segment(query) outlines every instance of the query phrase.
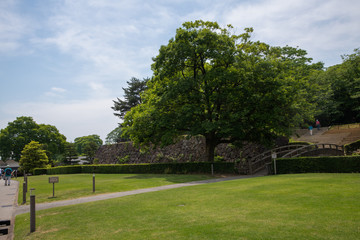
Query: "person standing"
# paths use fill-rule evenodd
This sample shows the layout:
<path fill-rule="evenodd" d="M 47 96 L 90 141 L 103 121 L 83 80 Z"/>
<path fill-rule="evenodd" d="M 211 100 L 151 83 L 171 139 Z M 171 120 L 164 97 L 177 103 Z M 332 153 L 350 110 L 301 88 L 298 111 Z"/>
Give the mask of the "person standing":
<path fill-rule="evenodd" d="M 320 129 L 320 122 L 317 118 L 316 122 L 316 126 L 319 131 Z"/>
<path fill-rule="evenodd" d="M 12 170 L 9 166 L 8 164 L 7 167 L 5 170 L 4 176 L 5 180 L 5 186 L 10 186 L 11 174 L 12 176 Z"/>
<path fill-rule="evenodd" d="M 311 125 L 310 124 L 309 129 L 310 135 L 312 135 L 313 131 L 312 133 L 313 129 L 313 126 Z"/>
<path fill-rule="evenodd" d="M 3 171 L 1 167 L 0 170 L 0 181 L 2 179 Z"/>

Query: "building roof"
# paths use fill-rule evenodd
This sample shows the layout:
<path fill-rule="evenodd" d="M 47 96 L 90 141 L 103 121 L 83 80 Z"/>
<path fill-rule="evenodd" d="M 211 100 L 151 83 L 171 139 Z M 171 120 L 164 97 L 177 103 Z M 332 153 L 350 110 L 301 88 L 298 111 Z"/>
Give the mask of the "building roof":
<path fill-rule="evenodd" d="M 0 168 L 6 168 L 8 164 L 10 166 L 8 167 L 14 168 L 18 168 L 20 167 L 18 162 L 14 160 L 8 160 L 5 162 L 1 160 L 0 161 Z"/>

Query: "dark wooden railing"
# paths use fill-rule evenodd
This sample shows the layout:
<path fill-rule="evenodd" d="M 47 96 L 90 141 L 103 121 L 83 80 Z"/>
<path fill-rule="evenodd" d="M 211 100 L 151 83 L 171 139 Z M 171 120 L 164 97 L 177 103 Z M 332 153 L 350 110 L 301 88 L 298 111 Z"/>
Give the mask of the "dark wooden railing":
<path fill-rule="evenodd" d="M 248 161 L 249 174 L 253 174 L 265 168 L 266 164 L 271 163 L 273 155 L 274 153 L 277 158 L 288 158 L 297 157 L 310 152 L 321 149 L 337 151 L 343 154 L 344 152 L 344 147 L 334 144 L 315 144 L 307 145 L 298 144 L 294 145 L 288 145 L 272 149 L 273 150 L 266 151 L 254 157 Z"/>

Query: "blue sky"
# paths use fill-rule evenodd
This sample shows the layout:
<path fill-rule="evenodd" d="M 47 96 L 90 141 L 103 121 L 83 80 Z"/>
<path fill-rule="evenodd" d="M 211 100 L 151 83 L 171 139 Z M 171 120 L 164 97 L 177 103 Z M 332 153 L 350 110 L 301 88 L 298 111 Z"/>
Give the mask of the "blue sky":
<path fill-rule="evenodd" d="M 122 87 L 127 87 L 126 82 L 132 77 L 143 78 L 152 76 L 151 68 L 152 58 L 156 56 L 161 45 L 165 45 L 182 23 L 199 19 L 218 22 L 222 27 L 232 23 L 237 34 L 242 33 L 245 27 L 254 27 L 253 39 L 262 41 L 274 46 L 297 46 L 308 51 L 308 56 L 329 66 L 341 63 L 341 55 L 352 53 L 354 49 L 360 47 L 360 1 L 356 0 L 229 0 L 155 0 L 30 0 L 0 0 L 0 129 L 5 128 L 8 123 L 20 116 L 32 116 L 36 122 L 54 125 L 72 142 L 74 138 L 97 133 L 104 141 L 107 134 L 116 127 L 120 120 L 114 116 L 111 107 L 115 98 L 123 96 Z"/>

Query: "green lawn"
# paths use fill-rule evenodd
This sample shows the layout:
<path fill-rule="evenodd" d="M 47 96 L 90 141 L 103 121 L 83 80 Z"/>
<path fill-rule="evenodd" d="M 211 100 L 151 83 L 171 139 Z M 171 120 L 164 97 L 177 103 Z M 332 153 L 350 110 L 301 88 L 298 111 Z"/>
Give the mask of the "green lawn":
<path fill-rule="evenodd" d="M 164 174 L 95 174 L 95 183 L 96 189 L 95 194 L 99 194 L 115 192 L 119 192 L 159 186 L 208 179 L 213 177 L 205 175 L 186 175 Z M 28 185 L 27 204 L 29 204 L 30 189 L 35 187 L 36 202 L 39 203 L 62 200 L 94 195 L 92 191 L 93 183 L 93 174 L 68 174 L 66 175 L 52 175 L 59 177 L 59 183 L 55 183 L 55 198 L 53 198 L 53 184 L 48 183 L 49 175 L 35 176 L 28 176 Z M 19 182 L 19 192 L 18 203 L 21 204 L 23 200 L 22 190 L 23 182 L 23 177 L 17 179 Z"/>
<path fill-rule="evenodd" d="M 15 239 L 151 239 L 222 239 L 226 240 L 233 239 L 307 239 L 337 239 L 360 239 L 360 174 L 298 174 L 296 175 L 281 175 L 229 181 L 154 192 L 77 205 L 39 211 L 37 213 L 37 229 L 35 233 L 29 234 L 29 214 L 20 215 L 16 217 L 15 230 Z"/>

